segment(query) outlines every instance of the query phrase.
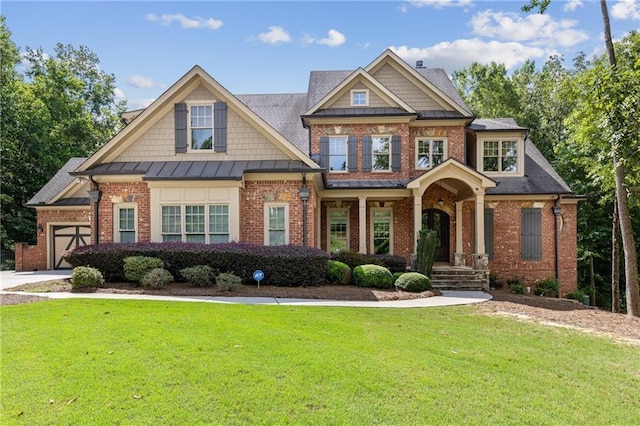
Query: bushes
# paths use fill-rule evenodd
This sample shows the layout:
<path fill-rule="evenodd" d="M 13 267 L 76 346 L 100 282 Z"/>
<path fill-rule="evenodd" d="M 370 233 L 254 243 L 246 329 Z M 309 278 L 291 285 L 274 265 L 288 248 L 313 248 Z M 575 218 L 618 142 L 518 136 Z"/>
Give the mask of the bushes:
<path fill-rule="evenodd" d="M 73 289 L 93 288 L 98 287 L 104 284 L 104 279 L 100 271 L 94 268 L 81 266 L 73 269 L 73 271 L 70 280 L 71 285 Z"/>
<path fill-rule="evenodd" d="M 141 285 L 146 288 L 155 289 L 160 289 L 165 287 L 170 282 L 174 281 L 174 277 L 170 272 L 165 269 L 161 268 L 154 268 L 145 274 L 141 281 Z"/>
<path fill-rule="evenodd" d="M 559 290 L 559 285 L 558 281 L 553 278 L 549 277 L 537 283 L 534 293 L 538 295 L 550 297 L 557 297 Z"/>
<path fill-rule="evenodd" d="M 397 279 L 395 283 L 395 287 L 401 290 L 409 292 L 413 292 L 417 293 L 425 291 L 431 288 L 431 284 L 430 279 L 426 276 L 422 274 L 415 272 L 410 272 L 403 274 Z"/>
<path fill-rule="evenodd" d="M 164 264 L 162 260 L 156 258 L 143 256 L 133 256 L 124 259 L 124 274 L 127 280 L 132 281 L 137 283 L 141 283 L 146 274 L 152 270 L 157 268 L 164 269 Z"/>
<path fill-rule="evenodd" d="M 357 252 L 349 251 L 335 252 L 331 256 L 331 260 L 339 261 L 348 265 L 352 269 L 359 265 L 371 264 L 383 266 L 390 270 L 392 273 L 397 272 L 405 272 L 407 264 L 405 258 L 401 256 L 372 254 L 365 255 Z"/>
<path fill-rule="evenodd" d="M 345 285 L 350 284 L 352 274 L 351 269 L 348 265 L 342 262 L 334 260 L 328 260 L 327 276 L 327 280 L 330 284 Z"/>
<path fill-rule="evenodd" d="M 525 292 L 523 281 L 522 279 L 515 277 L 514 278 L 508 279 L 507 282 L 512 293 L 519 294 L 524 294 Z"/>
<path fill-rule="evenodd" d="M 227 291 L 229 292 L 237 290 L 241 286 L 242 282 L 241 278 L 231 273 L 220 273 L 216 278 L 216 283 L 218 287 L 221 291 Z"/>
<path fill-rule="evenodd" d="M 370 287 L 386 289 L 393 288 L 393 277 L 390 271 L 383 266 L 370 264 L 356 266 L 353 271 L 353 276 L 354 284 L 363 287 Z"/>
<path fill-rule="evenodd" d="M 214 277 L 214 270 L 210 266 L 204 265 L 196 265 L 196 266 L 185 268 L 179 271 L 181 275 L 185 279 L 187 283 L 195 286 L 202 287 L 208 286 L 213 281 Z"/>

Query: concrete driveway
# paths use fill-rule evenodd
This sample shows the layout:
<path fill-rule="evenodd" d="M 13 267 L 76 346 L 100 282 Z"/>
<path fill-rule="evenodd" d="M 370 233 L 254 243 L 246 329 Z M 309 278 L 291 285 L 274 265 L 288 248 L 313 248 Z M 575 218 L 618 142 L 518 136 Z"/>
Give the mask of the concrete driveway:
<path fill-rule="evenodd" d="M 57 279 L 70 278 L 72 271 L 70 270 L 48 270 L 44 271 L 32 271 L 26 272 L 4 271 L 0 271 L 0 290 L 23 284 L 39 282 Z"/>

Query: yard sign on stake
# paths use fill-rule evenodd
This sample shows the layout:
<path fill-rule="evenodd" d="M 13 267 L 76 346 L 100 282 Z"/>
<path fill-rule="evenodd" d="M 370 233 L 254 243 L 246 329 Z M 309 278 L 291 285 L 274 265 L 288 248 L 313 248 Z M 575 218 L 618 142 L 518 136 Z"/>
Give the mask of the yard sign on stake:
<path fill-rule="evenodd" d="M 264 279 L 264 274 L 262 270 L 255 270 L 253 274 L 253 278 L 257 281 L 258 287 L 259 289 L 260 287 L 260 281 Z"/>

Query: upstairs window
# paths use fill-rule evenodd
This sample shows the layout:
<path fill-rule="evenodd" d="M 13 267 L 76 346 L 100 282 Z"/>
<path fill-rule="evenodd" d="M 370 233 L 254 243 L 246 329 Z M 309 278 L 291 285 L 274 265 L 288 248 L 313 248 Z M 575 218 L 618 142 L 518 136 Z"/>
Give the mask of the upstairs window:
<path fill-rule="evenodd" d="M 329 137 L 329 171 L 347 171 L 347 137 Z"/>
<path fill-rule="evenodd" d="M 483 140 L 482 150 L 483 156 L 482 160 L 483 172 L 490 172 L 518 173 L 518 140 Z"/>
<path fill-rule="evenodd" d="M 421 169 L 429 169 L 443 163 L 446 157 L 446 147 L 447 143 L 446 139 L 418 139 L 416 150 L 417 153 L 416 168 Z"/>
<path fill-rule="evenodd" d="M 190 120 L 191 150 L 213 150 L 213 105 L 209 104 L 203 105 L 190 105 Z"/>
<path fill-rule="evenodd" d="M 391 145 L 391 136 L 372 136 L 372 167 L 373 171 L 390 171 Z"/>
<path fill-rule="evenodd" d="M 369 106 L 368 90 L 352 90 L 351 93 L 351 106 Z"/>

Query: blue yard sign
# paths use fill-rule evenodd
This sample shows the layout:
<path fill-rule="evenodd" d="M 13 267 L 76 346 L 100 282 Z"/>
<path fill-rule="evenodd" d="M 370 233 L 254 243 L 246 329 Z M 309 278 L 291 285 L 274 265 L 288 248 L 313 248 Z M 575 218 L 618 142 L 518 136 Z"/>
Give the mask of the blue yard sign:
<path fill-rule="evenodd" d="M 260 288 L 260 280 L 261 282 L 264 278 L 264 272 L 261 270 L 256 270 L 255 272 L 254 270 L 253 276 L 254 280 L 256 280 L 258 284 L 258 288 Z"/>

